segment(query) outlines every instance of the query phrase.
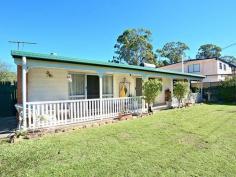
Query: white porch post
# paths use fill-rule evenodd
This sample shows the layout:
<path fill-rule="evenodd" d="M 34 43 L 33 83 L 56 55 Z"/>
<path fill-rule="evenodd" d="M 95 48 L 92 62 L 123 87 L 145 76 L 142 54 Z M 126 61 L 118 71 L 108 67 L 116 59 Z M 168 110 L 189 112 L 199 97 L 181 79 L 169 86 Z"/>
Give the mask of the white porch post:
<path fill-rule="evenodd" d="M 102 105 L 103 91 L 103 73 L 99 73 L 99 91 L 100 105 L 100 116 L 102 116 L 103 106 Z"/>
<path fill-rule="evenodd" d="M 26 94 L 27 96 L 26 89 L 27 91 L 26 85 L 26 81 L 27 65 L 27 61 L 26 57 L 22 57 L 22 97 L 23 113 L 23 129 L 26 129 Z"/>
<path fill-rule="evenodd" d="M 174 83 L 173 85 L 174 80 L 172 77 L 170 80 L 171 83 L 170 84 L 171 98 L 171 100 L 170 107 L 172 107 L 174 103 L 173 104 L 174 100 L 173 102 L 174 96 L 173 92 L 174 88 Z"/>
<path fill-rule="evenodd" d="M 144 99 L 142 99 L 142 112 L 146 112 L 147 111 L 146 108 L 146 103 Z M 148 81 L 149 77 L 148 75 L 143 75 L 142 77 L 142 81 L 143 83 L 147 81 Z"/>
<path fill-rule="evenodd" d="M 200 97 L 202 103 L 203 98 L 203 83 L 201 79 L 201 83 L 199 80 L 200 86 L 200 93 L 201 99 Z"/>
<path fill-rule="evenodd" d="M 172 98 L 173 96 L 174 84 L 174 80 L 175 79 L 171 78 L 171 88 Z"/>
<path fill-rule="evenodd" d="M 85 99 L 87 99 L 87 74 L 85 74 L 85 82 L 84 80 L 85 84 Z"/>

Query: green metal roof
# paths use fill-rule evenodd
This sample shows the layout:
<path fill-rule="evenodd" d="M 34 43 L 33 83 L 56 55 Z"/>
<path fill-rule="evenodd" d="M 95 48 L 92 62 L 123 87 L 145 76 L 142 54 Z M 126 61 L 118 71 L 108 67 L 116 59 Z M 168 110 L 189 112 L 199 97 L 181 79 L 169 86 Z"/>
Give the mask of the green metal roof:
<path fill-rule="evenodd" d="M 174 71 L 164 69 L 156 68 L 151 68 L 147 67 L 139 66 L 124 64 L 120 64 L 95 60 L 91 60 L 75 58 L 48 54 L 37 53 L 22 51 L 18 51 L 14 50 L 10 52 L 13 58 L 20 58 L 24 56 L 25 57 L 31 59 L 47 61 L 54 61 L 68 63 L 84 64 L 89 65 L 99 66 L 116 68 L 127 69 L 136 70 L 153 72 L 169 74 L 184 76 L 187 76 L 199 78 L 203 78 L 206 76 L 196 74 L 186 73 L 185 73 Z"/>

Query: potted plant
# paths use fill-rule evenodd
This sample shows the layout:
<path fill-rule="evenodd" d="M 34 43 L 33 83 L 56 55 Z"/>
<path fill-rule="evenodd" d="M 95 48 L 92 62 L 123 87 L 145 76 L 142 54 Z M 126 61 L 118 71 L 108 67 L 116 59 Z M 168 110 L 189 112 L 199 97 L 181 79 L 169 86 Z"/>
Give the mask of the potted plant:
<path fill-rule="evenodd" d="M 119 114 L 118 119 L 121 120 L 127 120 L 132 118 L 132 113 L 131 113 L 127 111 L 124 110 L 120 113 Z"/>

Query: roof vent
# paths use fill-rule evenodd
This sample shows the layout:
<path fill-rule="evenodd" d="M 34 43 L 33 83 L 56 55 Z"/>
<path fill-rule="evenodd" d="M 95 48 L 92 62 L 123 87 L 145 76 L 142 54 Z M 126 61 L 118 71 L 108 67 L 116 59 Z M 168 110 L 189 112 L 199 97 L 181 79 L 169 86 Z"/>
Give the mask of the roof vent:
<path fill-rule="evenodd" d="M 156 68 L 156 65 L 154 64 L 146 63 L 144 62 L 140 64 L 140 66 L 152 68 Z"/>
<path fill-rule="evenodd" d="M 58 54 L 54 52 L 50 53 L 50 55 L 52 55 L 56 56 Z"/>

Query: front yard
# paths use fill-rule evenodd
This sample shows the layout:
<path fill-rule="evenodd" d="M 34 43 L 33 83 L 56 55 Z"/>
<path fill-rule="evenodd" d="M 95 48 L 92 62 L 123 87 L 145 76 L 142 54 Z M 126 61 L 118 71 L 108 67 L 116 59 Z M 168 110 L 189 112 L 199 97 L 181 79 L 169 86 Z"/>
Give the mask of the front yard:
<path fill-rule="evenodd" d="M 67 132 L 48 135 L 38 139 L 27 140 L 14 144 L 0 143 L 0 176 L 7 176 L 104 176 L 186 176 L 235 176 L 236 172 L 236 105 L 198 105 L 188 108 L 163 111 L 157 113 L 147 118 L 125 121 L 96 128 L 77 130 Z"/>

